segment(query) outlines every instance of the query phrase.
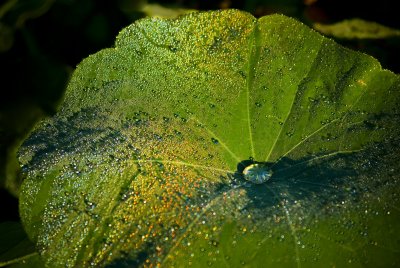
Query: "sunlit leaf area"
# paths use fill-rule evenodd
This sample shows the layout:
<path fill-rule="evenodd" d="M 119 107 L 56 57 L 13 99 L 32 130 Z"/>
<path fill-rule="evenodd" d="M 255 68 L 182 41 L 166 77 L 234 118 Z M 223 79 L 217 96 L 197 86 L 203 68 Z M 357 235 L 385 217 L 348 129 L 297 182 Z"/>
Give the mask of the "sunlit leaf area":
<path fill-rule="evenodd" d="M 400 162 L 400 82 L 398 56 L 400 26 L 390 5 L 355 0 L 352 7 L 348 1 L 311 0 L 260 1 L 120 1 L 10 0 L 0 4 L 0 52 L 3 84 L 0 111 L 1 184 L 0 267 L 400 267 Z"/>

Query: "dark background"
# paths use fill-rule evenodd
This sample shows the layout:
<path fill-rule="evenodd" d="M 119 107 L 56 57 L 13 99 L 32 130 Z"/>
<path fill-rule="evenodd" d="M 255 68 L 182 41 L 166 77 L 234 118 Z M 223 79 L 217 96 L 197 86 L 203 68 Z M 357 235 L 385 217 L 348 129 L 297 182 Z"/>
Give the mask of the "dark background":
<path fill-rule="evenodd" d="M 55 113 L 69 78 L 76 65 L 84 58 L 104 48 L 113 46 L 115 38 L 120 30 L 134 21 L 145 16 L 140 10 L 146 0 L 126 0 L 112 1 L 90 0 L 1 0 L 0 5 L 0 95 L 0 221 L 19 221 L 17 196 L 20 180 L 12 180 L 6 186 L 6 177 L 21 179 L 15 155 L 16 149 L 35 123 L 42 118 Z M 330 23 L 352 18 L 361 18 L 399 29 L 400 21 L 393 0 L 366 1 L 360 0 L 229 0 L 174 0 L 146 1 L 161 4 L 165 6 L 203 10 L 234 8 L 248 11 L 257 17 L 274 13 L 279 13 L 294 17 L 310 26 L 315 22 Z M 336 40 L 341 44 L 374 56 L 379 60 L 384 68 L 400 73 L 400 56 L 397 52 L 400 47 L 399 38 L 376 40 Z"/>

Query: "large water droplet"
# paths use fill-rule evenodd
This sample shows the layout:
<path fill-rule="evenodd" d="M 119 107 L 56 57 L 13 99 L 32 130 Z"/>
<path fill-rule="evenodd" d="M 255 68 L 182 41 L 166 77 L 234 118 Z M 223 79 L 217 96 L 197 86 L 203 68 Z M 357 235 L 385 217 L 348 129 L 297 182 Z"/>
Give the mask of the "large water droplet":
<path fill-rule="evenodd" d="M 272 172 L 268 167 L 267 165 L 260 163 L 255 163 L 246 167 L 243 171 L 243 175 L 246 180 L 256 184 L 261 184 L 267 181 L 271 178 L 272 174 Z"/>

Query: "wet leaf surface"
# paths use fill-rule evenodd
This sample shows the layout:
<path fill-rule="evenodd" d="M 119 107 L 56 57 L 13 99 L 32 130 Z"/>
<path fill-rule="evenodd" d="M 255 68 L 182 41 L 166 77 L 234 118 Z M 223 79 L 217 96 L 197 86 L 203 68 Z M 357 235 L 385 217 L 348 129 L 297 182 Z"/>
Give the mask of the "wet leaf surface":
<path fill-rule="evenodd" d="M 343 48 L 294 20 L 277 14 L 257 19 L 247 13 L 231 10 L 190 14 L 176 20 L 144 19 L 124 29 L 117 38 L 115 48 L 103 50 L 87 58 L 79 65 L 70 82 L 63 105 L 55 117 L 42 122 L 20 148 L 20 161 L 27 176 L 21 191 L 21 216 L 30 237 L 34 240 L 48 266 L 93 266 L 126 267 L 160 264 L 167 266 L 221 267 L 254 266 L 350 266 L 398 265 L 400 211 L 398 207 L 399 163 L 399 77 L 381 67 L 374 58 Z M 244 179 L 250 165 L 260 165 L 259 178 L 272 174 L 264 183 Z"/>

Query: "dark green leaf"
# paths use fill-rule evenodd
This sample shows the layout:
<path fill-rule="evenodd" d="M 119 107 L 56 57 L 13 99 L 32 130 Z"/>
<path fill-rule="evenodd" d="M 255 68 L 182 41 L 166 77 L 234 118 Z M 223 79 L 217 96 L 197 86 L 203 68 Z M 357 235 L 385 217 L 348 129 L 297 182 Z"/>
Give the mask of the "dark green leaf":
<path fill-rule="evenodd" d="M 20 223 L 16 222 L 0 222 L 0 267 L 25 261 L 37 255 L 38 255 L 34 245 L 28 238 Z"/>
<path fill-rule="evenodd" d="M 397 206 L 399 197 L 399 121 L 400 78 L 384 69 L 371 57 L 343 48 L 294 20 L 280 15 L 267 16 L 257 20 L 246 12 L 226 11 L 190 14 L 177 20 L 144 19 L 124 29 L 117 38 L 116 47 L 104 50 L 85 59 L 77 68 L 67 90 L 64 103 L 56 116 L 41 123 L 20 149 L 20 160 L 27 175 L 21 194 L 21 216 L 28 231 L 49 266 L 92 266 L 128 267 L 153 263 L 180 267 L 213 265 L 217 267 L 259 266 L 390 266 L 399 264 L 400 211 Z M 242 174 L 245 167 L 257 163 L 264 172 L 261 178 L 270 179 L 258 185 L 246 180 Z"/>
<path fill-rule="evenodd" d="M 43 262 L 38 253 L 26 259 L 24 259 L 12 265 L 8 266 L 10 268 L 41 268 L 45 267 Z"/>

